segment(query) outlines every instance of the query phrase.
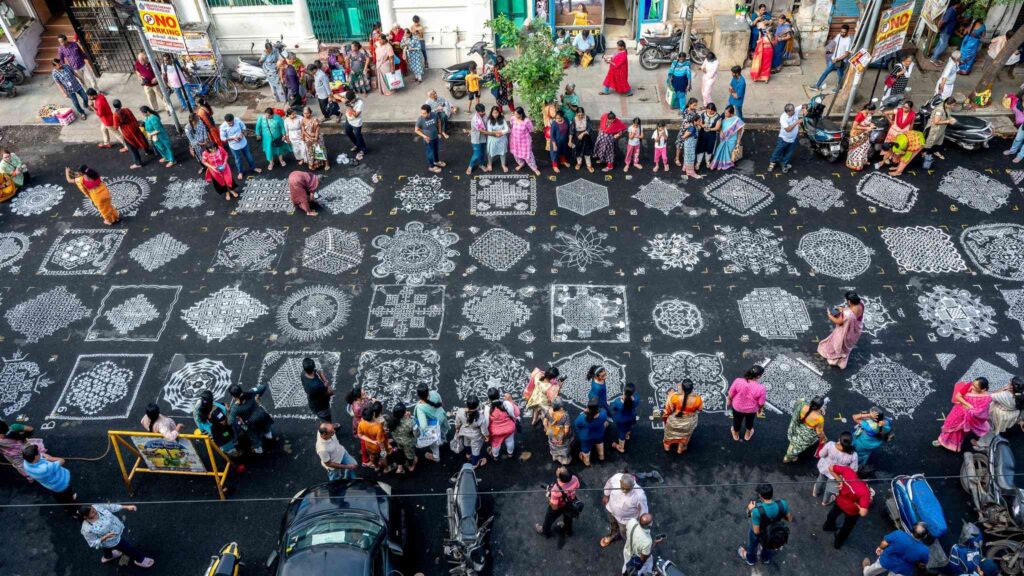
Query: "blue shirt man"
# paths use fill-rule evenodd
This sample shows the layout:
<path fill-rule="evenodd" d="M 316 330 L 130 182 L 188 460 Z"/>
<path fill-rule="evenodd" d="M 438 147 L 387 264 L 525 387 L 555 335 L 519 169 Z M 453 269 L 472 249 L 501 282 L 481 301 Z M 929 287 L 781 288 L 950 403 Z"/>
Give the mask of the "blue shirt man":
<path fill-rule="evenodd" d="M 39 447 L 34 444 L 28 444 L 22 451 L 25 472 L 28 476 L 53 493 L 55 500 L 59 503 L 65 505 L 65 511 L 74 512 L 73 502 L 78 498 L 70 484 L 71 477 L 70 472 L 63 466 L 64 460 L 40 452 Z"/>
<path fill-rule="evenodd" d="M 245 135 L 246 126 L 242 120 L 229 113 L 224 115 L 224 121 L 219 128 L 221 139 L 227 143 L 235 162 L 237 170 L 240 174 L 244 175 L 246 171 L 246 165 L 242 163 L 246 161 L 249 169 L 257 173 L 263 172 L 260 168 L 257 168 L 247 143 L 247 139 Z"/>
<path fill-rule="evenodd" d="M 958 22 L 958 16 L 959 0 L 953 0 L 948 6 L 939 23 L 939 37 L 932 53 L 930 57 L 933 62 L 937 62 L 948 46 L 950 40 L 956 29 Z"/>
<path fill-rule="evenodd" d="M 879 556 L 875 563 L 866 565 L 863 571 L 864 576 L 874 576 L 887 573 L 903 576 L 909 576 L 916 573 L 918 564 L 926 565 L 929 559 L 929 548 L 920 540 L 928 533 L 925 523 L 918 523 L 914 528 L 914 535 L 899 530 L 891 532 L 885 536 L 878 548 Z"/>
<path fill-rule="evenodd" d="M 736 116 L 744 120 L 742 110 L 745 96 L 746 82 L 742 75 L 742 68 L 739 66 L 734 66 L 731 68 L 732 78 L 729 85 L 730 94 L 728 100 L 728 104 L 734 107 Z"/>

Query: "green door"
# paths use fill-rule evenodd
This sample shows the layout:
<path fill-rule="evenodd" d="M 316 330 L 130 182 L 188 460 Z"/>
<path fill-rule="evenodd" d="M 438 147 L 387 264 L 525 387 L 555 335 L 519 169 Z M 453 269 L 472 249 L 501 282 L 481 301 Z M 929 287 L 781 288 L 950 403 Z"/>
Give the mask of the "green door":
<path fill-rule="evenodd" d="M 354 40 L 360 40 L 364 42 L 368 39 L 372 25 L 380 20 L 379 8 L 376 0 L 307 0 L 315 36 L 322 42 L 333 43 Z"/>
<path fill-rule="evenodd" d="M 514 21 L 516 25 L 521 27 L 528 16 L 528 7 L 527 0 L 492 0 L 493 4 L 493 16 L 496 17 L 502 13 Z M 496 38 L 498 45 L 501 45 L 501 38 Z"/>

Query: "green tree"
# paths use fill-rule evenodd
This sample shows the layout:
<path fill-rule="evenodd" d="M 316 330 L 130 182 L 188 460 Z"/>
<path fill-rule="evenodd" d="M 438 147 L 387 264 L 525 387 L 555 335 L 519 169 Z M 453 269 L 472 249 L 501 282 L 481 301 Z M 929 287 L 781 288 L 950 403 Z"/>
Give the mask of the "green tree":
<path fill-rule="evenodd" d="M 549 26 L 541 22 L 534 22 L 520 31 L 512 22 L 511 31 L 507 24 L 511 22 L 504 14 L 495 19 L 487 21 L 486 25 L 502 38 L 502 47 L 515 47 L 519 49 L 519 55 L 507 62 L 501 73 L 515 84 L 513 96 L 517 104 L 522 105 L 530 117 L 539 121 L 545 103 L 556 100 L 563 79 L 565 75 L 564 60 L 570 56 L 571 46 L 563 46 L 556 49 Z"/>

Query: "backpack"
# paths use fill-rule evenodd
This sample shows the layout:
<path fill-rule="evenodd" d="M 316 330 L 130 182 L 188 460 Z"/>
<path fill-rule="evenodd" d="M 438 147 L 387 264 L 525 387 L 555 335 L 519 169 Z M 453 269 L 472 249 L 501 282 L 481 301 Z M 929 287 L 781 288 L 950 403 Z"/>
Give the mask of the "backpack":
<path fill-rule="evenodd" d="M 770 550 L 780 550 L 788 541 L 790 531 L 788 524 L 783 518 L 788 508 L 784 501 L 778 501 L 778 515 L 774 518 L 769 518 L 763 504 L 758 504 L 755 508 L 759 511 L 760 521 L 760 530 L 758 538 L 763 548 Z"/>

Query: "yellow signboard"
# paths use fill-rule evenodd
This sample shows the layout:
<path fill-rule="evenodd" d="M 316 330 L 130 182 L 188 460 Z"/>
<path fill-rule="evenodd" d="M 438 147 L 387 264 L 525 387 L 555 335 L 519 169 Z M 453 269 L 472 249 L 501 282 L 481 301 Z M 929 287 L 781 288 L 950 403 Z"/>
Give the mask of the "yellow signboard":
<path fill-rule="evenodd" d="M 876 35 L 872 60 L 878 60 L 896 52 L 901 49 L 913 15 L 914 3 L 909 2 L 904 4 L 890 8 L 882 13 L 878 31 Z"/>
<path fill-rule="evenodd" d="M 153 49 L 157 51 L 183 54 L 187 52 L 185 41 L 173 5 L 153 2 L 138 1 L 137 6 L 144 33 Z"/>
<path fill-rule="evenodd" d="M 135 431 L 108 431 L 108 437 L 114 450 L 126 486 L 131 492 L 131 484 L 136 475 L 146 473 L 157 474 L 204 476 L 212 478 L 215 482 L 220 499 L 225 499 L 225 483 L 233 462 L 212 441 L 210 437 L 197 432 L 193 434 L 181 434 L 174 440 L 167 440 L 161 434 Z M 130 467 L 126 461 L 124 451 L 128 452 L 135 456 L 135 461 Z"/>

